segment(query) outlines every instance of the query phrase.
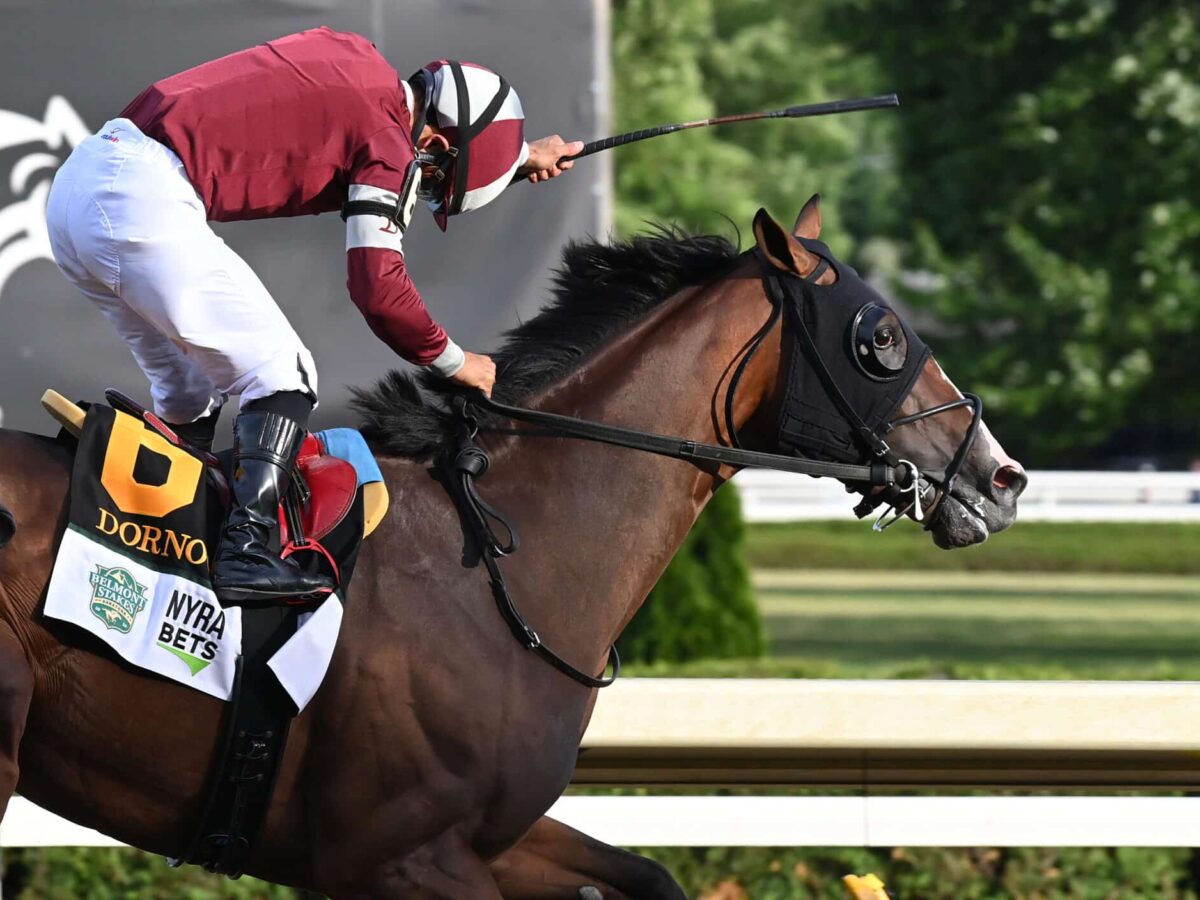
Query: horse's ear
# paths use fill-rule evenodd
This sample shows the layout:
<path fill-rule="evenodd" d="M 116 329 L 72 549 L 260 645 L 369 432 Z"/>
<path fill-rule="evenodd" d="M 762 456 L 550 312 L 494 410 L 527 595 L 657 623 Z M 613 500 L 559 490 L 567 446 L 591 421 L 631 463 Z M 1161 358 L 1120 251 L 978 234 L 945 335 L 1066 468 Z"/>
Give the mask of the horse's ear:
<path fill-rule="evenodd" d="M 796 236 L 814 240 L 819 238 L 821 227 L 820 202 L 820 193 L 815 193 L 805 204 L 801 210 L 794 225 L 793 232 Z"/>
<path fill-rule="evenodd" d="M 754 219 L 753 228 L 758 247 L 770 263 L 780 270 L 793 273 L 805 277 L 819 264 L 819 259 L 802 246 L 761 207 Z"/>

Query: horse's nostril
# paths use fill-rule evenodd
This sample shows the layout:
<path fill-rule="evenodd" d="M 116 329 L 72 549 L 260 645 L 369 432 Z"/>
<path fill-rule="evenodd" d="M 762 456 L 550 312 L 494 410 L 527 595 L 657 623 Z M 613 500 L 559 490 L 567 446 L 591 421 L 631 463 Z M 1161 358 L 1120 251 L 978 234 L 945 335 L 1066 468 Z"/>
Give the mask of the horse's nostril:
<path fill-rule="evenodd" d="M 1027 483 L 1027 477 L 1023 470 L 1015 466 L 1009 465 L 1004 465 L 997 468 L 993 476 L 992 483 L 997 490 L 1011 492 L 1015 497 L 1020 495 Z"/>

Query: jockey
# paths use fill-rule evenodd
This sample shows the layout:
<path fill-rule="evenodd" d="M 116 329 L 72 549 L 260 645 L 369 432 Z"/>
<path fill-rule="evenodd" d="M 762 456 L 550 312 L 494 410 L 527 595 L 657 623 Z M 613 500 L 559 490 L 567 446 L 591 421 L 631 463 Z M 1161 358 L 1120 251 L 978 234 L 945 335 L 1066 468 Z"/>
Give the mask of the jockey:
<path fill-rule="evenodd" d="M 489 357 L 462 350 L 431 317 L 405 269 L 402 243 L 418 200 L 424 201 L 443 231 L 450 216 L 480 208 L 498 196 L 516 173 L 544 182 L 572 165 L 559 159 L 583 148 L 554 136 L 526 144 L 520 98 L 498 74 L 473 64 L 440 59 L 403 81 L 368 40 L 321 27 L 233 54 L 156 82 L 74 151 L 56 175 L 46 210 L 53 255 L 62 272 L 100 309 L 128 345 L 151 384 L 155 413 L 193 445 L 210 449 L 220 408 L 230 395 L 241 396 L 235 425 L 233 503 L 216 555 L 213 586 L 222 603 L 258 605 L 322 596 L 333 588 L 329 579 L 306 572 L 273 550 L 279 507 L 317 395 L 317 375 L 312 356 L 254 272 L 212 230 L 207 223 L 340 211 L 345 222 L 349 293 L 374 333 L 400 356 L 451 381 L 491 393 L 496 367 Z"/>

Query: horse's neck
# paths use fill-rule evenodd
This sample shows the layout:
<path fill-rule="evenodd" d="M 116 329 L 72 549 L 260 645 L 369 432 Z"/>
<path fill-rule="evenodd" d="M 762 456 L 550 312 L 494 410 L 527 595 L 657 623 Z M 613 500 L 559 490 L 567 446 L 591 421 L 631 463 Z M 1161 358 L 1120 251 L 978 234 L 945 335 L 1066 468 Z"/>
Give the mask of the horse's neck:
<path fill-rule="evenodd" d="M 524 542 L 518 557 L 525 557 L 530 618 L 547 638 L 552 635 L 581 661 L 593 653 L 599 663 L 608 644 L 631 618 L 683 540 L 723 474 L 686 462 L 594 443 L 538 437 L 512 439 L 494 471 L 525 472 L 524 490 L 545 500 L 527 505 L 519 522 Z M 730 365 L 770 310 L 747 289 L 747 283 L 736 281 L 674 298 L 532 404 L 542 409 L 632 428 L 709 442 L 719 441 L 718 427 Z M 545 591 L 548 576 L 562 589 Z"/>

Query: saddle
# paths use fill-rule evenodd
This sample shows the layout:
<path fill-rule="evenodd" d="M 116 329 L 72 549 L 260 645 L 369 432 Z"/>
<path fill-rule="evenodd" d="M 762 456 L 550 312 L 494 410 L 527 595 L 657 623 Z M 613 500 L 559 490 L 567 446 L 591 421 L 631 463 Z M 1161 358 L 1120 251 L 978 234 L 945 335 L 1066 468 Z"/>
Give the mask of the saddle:
<path fill-rule="evenodd" d="M 310 433 L 305 438 L 298 456 L 294 482 L 298 504 L 289 517 L 287 509 L 281 507 L 281 538 L 285 547 L 295 539 L 320 542 L 347 516 L 354 501 L 360 475 L 353 461 L 329 452 L 320 437 Z M 206 465 L 206 472 L 221 495 L 223 504 L 228 506 L 228 489 L 225 463 L 219 455 L 190 448 L 159 418 L 136 402 L 117 391 L 109 389 L 104 393 L 112 406 L 139 419 L 175 446 L 182 447 L 197 456 Z M 44 409 L 73 437 L 79 438 L 84 422 L 86 410 L 54 390 L 46 390 L 41 400 Z M 362 484 L 363 504 L 363 539 L 370 537 L 389 509 L 390 499 L 383 481 L 368 481 Z M 297 511 L 300 517 L 297 525 L 295 518 Z"/>
<path fill-rule="evenodd" d="M 214 546 L 230 497 L 227 475 L 233 454 L 212 454 L 189 446 L 151 412 L 116 391 L 105 391 L 112 410 L 92 408 L 91 413 L 55 392 L 47 390 L 42 405 L 78 443 L 69 522 L 86 525 L 112 543 L 112 547 L 150 565 L 170 551 L 172 571 L 191 566 L 194 582 L 207 577 L 207 547 Z M 223 734 L 209 774 L 204 809 L 192 839 L 171 864 L 193 863 L 238 878 L 269 807 L 291 722 L 306 701 L 289 692 L 271 667 L 271 661 L 295 634 L 312 605 L 241 609 L 241 646 L 232 667 Z M 279 515 L 281 552 L 301 565 L 323 569 L 338 585 L 332 609 L 318 610 L 316 617 L 333 611 L 337 622 L 360 545 L 387 513 L 388 500 L 378 467 L 359 434 L 347 428 L 306 435 Z M 143 607 L 135 568 L 101 567 L 95 577 L 100 584 L 91 613 L 109 627 L 127 633 Z M 170 631 L 180 642 L 167 644 L 168 633 L 159 634 L 158 647 L 196 666 L 193 677 L 210 664 L 190 641 L 197 632 Z M 189 594 L 176 608 L 191 610 L 194 600 Z M 310 690 L 315 691 L 325 667 L 323 662 Z M 76 480 L 82 485 L 80 499 L 75 498 Z"/>

